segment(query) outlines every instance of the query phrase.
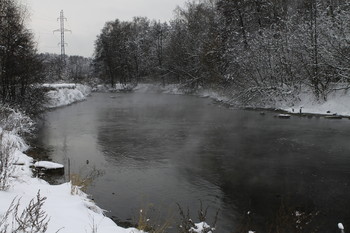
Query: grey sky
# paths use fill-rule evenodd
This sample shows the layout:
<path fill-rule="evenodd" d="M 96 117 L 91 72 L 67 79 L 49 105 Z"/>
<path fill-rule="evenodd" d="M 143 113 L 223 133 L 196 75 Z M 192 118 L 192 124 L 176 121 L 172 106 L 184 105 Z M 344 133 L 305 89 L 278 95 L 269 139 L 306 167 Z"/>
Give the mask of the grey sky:
<path fill-rule="evenodd" d="M 173 11 L 177 5 L 183 6 L 186 0 L 54 0 L 22 0 L 29 10 L 31 22 L 27 26 L 32 29 L 35 35 L 38 46 L 39 52 L 60 53 L 60 48 L 58 44 L 60 41 L 60 33 L 53 34 L 53 30 L 58 29 L 59 25 L 58 18 L 61 10 L 64 10 L 64 14 L 67 19 L 65 23 L 67 29 L 72 30 L 72 33 L 66 33 L 66 43 L 68 43 L 68 47 L 66 47 L 66 54 L 71 55 L 91 56 L 93 53 L 93 48 L 96 37 L 106 22 L 116 19 L 125 20 L 130 20 L 135 16 L 145 16 L 151 19 L 166 21 L 173 18 Z"/>

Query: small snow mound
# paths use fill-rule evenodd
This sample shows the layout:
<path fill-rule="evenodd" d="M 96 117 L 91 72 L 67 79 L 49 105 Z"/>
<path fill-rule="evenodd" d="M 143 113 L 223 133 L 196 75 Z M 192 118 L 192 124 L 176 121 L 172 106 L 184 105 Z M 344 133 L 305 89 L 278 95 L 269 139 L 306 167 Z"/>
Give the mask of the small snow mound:
<path fill-rule="evenodd" d="M 208 233 L 212 233 L 215 229 L 210 227 L 206 222 L 203 222 L 195 224 L 195 227 L 193 227 L 188 231 L 191 233 L 204 233 L 204 232 Z"/>
<path fill-rule="evenodd" d="M 39 161 L 34 164 L 34 167 L 38 168 L 53 169 L 60 169 L 64 167 L 62 164 L 60 164 L 48 161 Z"/>

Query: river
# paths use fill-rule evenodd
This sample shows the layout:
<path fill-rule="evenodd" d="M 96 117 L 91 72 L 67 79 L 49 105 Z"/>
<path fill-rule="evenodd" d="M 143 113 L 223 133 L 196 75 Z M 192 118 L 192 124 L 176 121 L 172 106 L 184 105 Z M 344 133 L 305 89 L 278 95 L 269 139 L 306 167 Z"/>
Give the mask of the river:
<path fill-rule="evenodd" d="M 83 177 L 95 171 L 100 171 L 86 190 L 100 207 L 108 211 L 106 214 L 118 222 L 136 222 L 141 208 L 149 217 L 151 222 L 163 222 L 167 219 L 178 219 L 177 202 L 185 209 L 189 208 L 194 221 L 201 201 L 208 207 L 208 223 L 213 221 L 216 211 L 220 209 L 217 225 L 217 233 L 232 233 L 244 224 L 241 219 L 249 211 L 251 218 L 250 229 L 265 233 L 270 222 L 275 220 L 274 216 L 283 205 L 289 210 L 315 214 L 312 227 L 319 227 L 321 232 L 337 232 L 337 223 L 342 222 L 345 226 L 350 226 L 350 137 L 350 120 L 332 120 L 314 117 L 312 119 L 294 116 L 290 119 L 281 119 L 274 117 L 275 113 L 268 113 L 260 116 L 259 112 L 232 109 L 216 104 L 212 100 L 188 96 L 134 93 L 122 94 L 110 94 L 96 93 L 85 101 L 63 108 L 59 108 L 47 113 L 38 135 L 38 142 L 49 151 L 49 157 L 54 161 L 71 166 L 65 173 L 78 174 Z M 176 232 L 174 228 L 168 231 Z"/>

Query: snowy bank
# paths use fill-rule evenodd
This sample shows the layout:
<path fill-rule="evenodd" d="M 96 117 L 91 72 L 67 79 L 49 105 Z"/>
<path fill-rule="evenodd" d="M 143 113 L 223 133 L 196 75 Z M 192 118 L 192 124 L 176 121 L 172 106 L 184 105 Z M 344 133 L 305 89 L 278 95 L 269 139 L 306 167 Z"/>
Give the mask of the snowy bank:
<path fill-rule="evenodd" d="M 321 114 L 336 114 L 346 116 L 350 116 L 350 93 L 343 91 L 336 91 L 328 95 L 327 101 L 316 100 L 311 91 L 305 91 L 302 93 L 300 93 L 297 99 L 299 100 L 293 106 L 289 106 L 283 102 L 279 103 L 277 107 L 283 110 L 290 112 L 299 112 L 302 108 L 302 113 Z"/>
<path fill-rule="evenodd" d="M 302 113 L 329 115 L 335 114 L 345 116 L 350 116 L 350 93 L 343 90 L 339 91 L 335 91 L 328 95 L 327 101 L 316 100 L 311 90 L 306 89 L 296 96 L 293 96 L 289 99 L 278 98 L 273 105 L 261 105 L 260 108 L 277 109 L 292 113 L 299 113 L 300 109 L 302 109 Z M 210 98 L 216 101 L 228 104 L 233 106 L 248 107 L 240 104 L 239 101 L 231 97 L 223 90 L 220 91 L 213 89 L 200 88 L 190 94 L 193 95 L 206 98 Z M 149 84 L 140 84 L 133 90 L 136 92 L 140 92 L 144 93 L 149 92 L 155 92 L 167 94 L 175 94 L 179 95 L 188 94 L 185 90 L 182 89 L 180 85 L 176 84 L 165 85 L 165 86 Z"/>
<path fill-rule="evenodd" d="M 43 84 L 43 87 L 51 89 L 47 92 L 47 96 L 49 97 L 49 103 L 47 107 L 51 108 L 64 106 L 67 105 L 71 104 L 75 102 L 85 100 L 87 96 L 91 94 L 91 88 L 85 85 L 79 84 Z"/>
<path fill-rule="evenodd" d="M 256 108 L 277 109 L 292 113 L 299 113 L 301 107 L 303 113 L 330 115 L 336 114 L 344 116 L 350 116 L 350 94 L 346 91 L 335 91 L 328 95 L 327 101 L 316 100 L 311 90 L 306 87 L 303 89 L 304 91 L 296 95 L 292 95 L 288 98 L 280 98 L 276 96 L 275 100 L 267 104 L 262 103 L 253 105 L 255 107 L 242 105 L 239 100 L 232 96 L 231 90 L 217 89 L 199 88 L 195 91 L 189 91 L 185 89 L 179 84 L 169 84 L 165 85 L 155 84 L 139 84 L 131 89 L 137 93 L 157 93 L 181 95 L 192 95 L 205 98 L 210 98 L 216 101 L 224 103 L 233 106 L 245 108 Z M 117 91 L 117 92 L 125 90 L 125 85 L 117 84 L 116 83 L 115 88 L 111 88 L 106 85 L 100 85 L 94 90 L 103 92 L 110 91 Z"/>
<path fill-rule="evenodd" d="M 33 159 L 22 153 L 29 148 L 21 135 L 26 132 L 30 132 L 33 128 L 27 117 L 20 113 L 15 111 L 8 111 L 9 115 L 1 119 L 0 132 L 1 138 L 0 177 L 0 232 L 6 233 L 17 232 L 18 229 L 23 228 L 20 232 L 25 232 L 32 233 L 37 232 L 84 233 L 88 232 L 119 233 L 142 232 L 132 228 L 127 229 L 119 227 L 110 219 L 104 216 L 103 211 L 81 191 L 70 183 L 66 183 L 59 185 L 51 185 L 39 178 L 34 178 L 30 168 L 33 164 Z M 31 209 L 27 207 L 36 207 Z"/>

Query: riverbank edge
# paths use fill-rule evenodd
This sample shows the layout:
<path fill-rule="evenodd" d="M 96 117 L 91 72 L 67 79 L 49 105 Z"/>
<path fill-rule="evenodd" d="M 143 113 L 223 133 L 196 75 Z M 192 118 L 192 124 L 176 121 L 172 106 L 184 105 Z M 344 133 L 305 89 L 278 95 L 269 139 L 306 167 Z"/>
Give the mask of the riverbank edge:
<path fill-rule="evenodd" d="M 11 176 L 7 177 L 8 181 L 8 187 L 5 191 L 0 191 L 0 232 L 12 232 L 14 228 L 18 226 L 16 219 L 39 196 L 45 199 L 41 208 L 43 215 L 46 219 L 41 219 L 45 224 L 47 221 L 47 230 L 44 232 L 77 233 L 95 232 L 114 233 L 139 233 L 143 232 L 133 228 L 124 228 L 120 227 L 111 219 L 104 215 L 104 211 L 93 202 L 86 193 L 82 192 L 79 187 L 75 186 L 70 182 L 57 185 L 51 185 L 45 181 L 34 176 L 31 168 L 34 162 L 33 158 L 24 153 L 31 147 L 26 142 L 23 136 L 16 129 L 9 131 L 2 125 L 0 129 L 2 135 L 1 146 L 3 152 L 5 147 L 10 146 L 9 151 L 11 159 Z M 50 93 L 50 95 L 62 100 L 57 107 L 67 106 L 79 101 L 83 101 L 91 92 L 91 88 L 83 85 L 76 89 L 63 88 Z M 25 115 L 19 112 L 13 111 L 16 115 L 11 123 L 17 126 L 24 118 L 27 119 Z M 16 211 L 10 208 L 13 204 L 18 205 Z M 32 125 L 24 125 L 24 127 L 32 128 Z M 51 105 L 50 109 L 56 108 Z M 26 124 L 33 121 L 23 122 Z M 66 103 L 63 106 L 62 102 Z"/>
<path fill-rule="evenodd" d="M 221 90 L 201 88 L 195 91 L 187 91 L 181 88 L 181 85 L 177 84 L 161 85 L 163 84 L 139 84 L 133 88 L 133 92 L 145 93 L 152 92 L 165 94 L 184 95 L 188 95 L 203 98 L 209 98 L 222 105 L 231 108 L 254 111 L 261 112 L 270 112 L 278 114 L 287 114 L 292 116 L 313 118 L 314 117 L 318 118 L 323 117 L 329 119 L 350 119 L 350 106 L 346 103 L 350 103 L 350 95 L 342 92 L 334 92 L 330 97 L 328 101 L 324 101 L 322 102 L 315 100 L 311 91 L 305 91 L 292 98 L 300 100 L 291 105 L 292 100 L 281 100 L 277 101 L 273 104 L 270 104 L 263 106 L 265 104 L 256 104 L 256 106 L 248 106 L 241 103 L 228 95 L 228 94 Z M 114 89 L 108 88 L 107 85 L 100 85 L 93 91 L 102 92 L 109 92 L 114 93 L 116 92 L 125 93 L 125 86 L 118 84 L 117 83 Z M 128 87 L 126 92 L 130 92 Z"/>

